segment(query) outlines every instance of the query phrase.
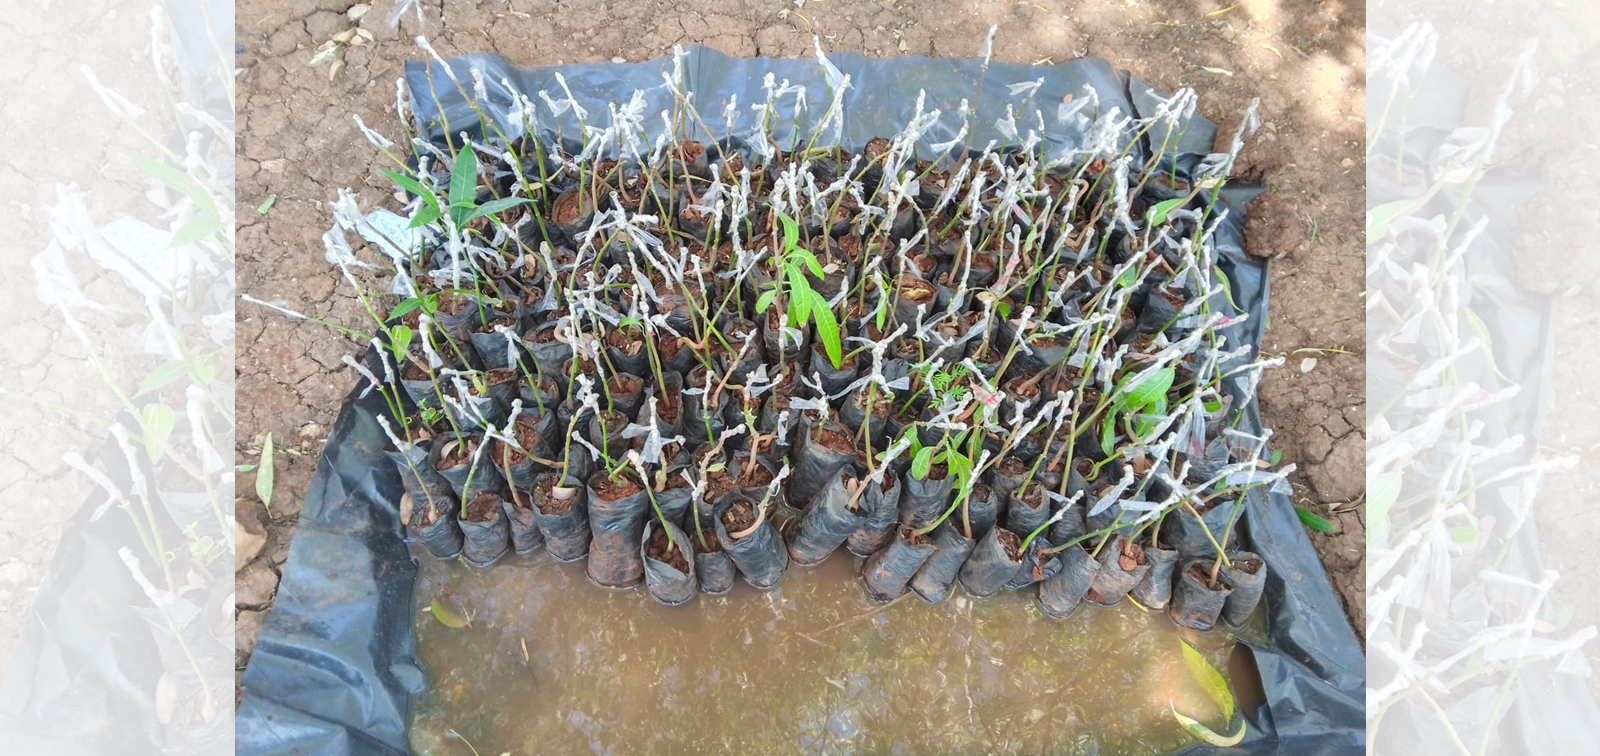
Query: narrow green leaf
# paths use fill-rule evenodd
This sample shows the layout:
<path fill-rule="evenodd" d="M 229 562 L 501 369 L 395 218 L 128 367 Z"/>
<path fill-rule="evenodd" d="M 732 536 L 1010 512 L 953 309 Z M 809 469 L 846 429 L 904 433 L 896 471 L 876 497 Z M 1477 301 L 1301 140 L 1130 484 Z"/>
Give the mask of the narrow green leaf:
<path fill-rule="evenodd" d="M 1390 224 L 1413 211 L 1415 202 L 1409 199 L 1405 199 L 1384 204 L 1371 209 L 1367 212 L 1367 245 L 1372 246 L 1384 240 L 1388 235 Z"/>
<path fill-rule="evenodd" d="M 797 248 L 788 253 L 794 258 L 800 260 L 813 275 L 820 279 L 824 277 L 823 268 L 813 252 L 804 248 Z"/>
<path fill-rule="evenodd" d="M 426 194 L 422 185 L 419 181 L 413 178 L 387 170 L 381 170 L 381 172 L 397 185 L 408 192 L 412 194 L 420 197 Z"/>
<path fill-rule="evenodd" d="M 1494 355 L 1493 340 L 1485 323 L 1475 312 L 1472 308 L 1468 307 L 1462 309 L 1469 327 L 1481 342 L 1479 349 L 1491 370 L 1503 381 L 1508 383 L 1516 383 L 1499 369 Z"/>
<path fill-rule="evenodd" d="M 772 304 L 775 299 L 777 292 L 776 286 L 762 293 L 758 298 L 755 305 L 755 312 L 765 312 Z"/>
<path fill-rule="evenodd" d="M 437 621 L 451 629 L 459 629 L 470 625 L 470 621 L 458 613 L 447 607 L 436 598 L 431 603 L 430 610 Z"/>
<path fill-rule="evenodd" d="M 1212 268 L 1213 273 L 1219 280 L 1222 285 L 1223 291 L 1229 303 L 1235 311 L 1242 312 L 1243 310 L 1234 298 L 1233 291 L 1233 287 L 1229 278 L 1219 265 L 1214 265 Z"/>
<path fill-rule="evenodd" d="M 476 197 L 477 181 L 477 166 L 474 149 L 465 143 L 458 151 L 451 172 L 450 190 L 448 200 L 453 207 L 459 203 L 473 203 Z"/>
<path fill-rule="evenodd" d="M 197 383 L 203 386 L 209 386 L 215 381 L 216 373 L 216 362 L 215 353 L 202 356 L 195 360 L 191 368 L 191 373 Z"/>
<path fill-rule="evenodd" d="M 1171 387 L 1175 379 L 1175 370 L 1169 367 L 1158 370 L 1143 379 L 1126 393 L 1126 406 L 1137 408 L 1153 405 L 1158 397 L 1164 397 L 1166 393 Z"/>
<path fill-rule="evenodd" d="M 919 479 L 925 480 L 929 474 L 933 460 L 934 451 L 934 447 L 926 447 L 919 450 L 913 459 L 911 469 L 913 476 Z"/>
<path fill-rule="evenodd" d="M 146 376 L 139 389 L 133 398 L 138 398 L 156 391 L 185 376 L 190 372 L 190 366 L 187 361 L 176 360 L 163 363 Z"/>
<path fill-rule="evenodd" d="M 1191 674 L 1222 711 L 1224 722 L 1231 722 L 1236 711 L 1236 705 L 1233 696 L 1220 672 L 1201 654 L 1180 637 L 1185 662 Z"/>
<path fill-rule="evenodd" d="M 425 303 L 423 298 L 414 297 L 405 300 L 398 304 L 390 313 L 390 319 L 397 319 L 413 311 L 423 307 Z"/>
<path fill-rule="evenodd" d="M 1387 548 L 1391 529 L 1389 513 L 1401 493 L 1401 474 L 1396 471 L 1389 471 L 1369 478 L 1367 487 L 1368 491 L 1368 537 L 1369 547 L 1375 550 Z"/>
<path fill-rule="evenodd" d="M 254 471 L 257 466 L 253 464 L 243 464 L 235 466 L 235 473 L 248 473 Z"/>
<path fill-rule="evenodd" d="M 142 409 L 140 420 L 142 436 L 148 456 L 152 464 L 158 463 L 162 459 L 166 442 L 170 437 L 175 425 L 175 412 L 171 407 L 164 404 L 149 404 Z"/>
<path fill-rule="evenodd" d="M 842 344 L 839 326 L 834 314 L 821 294 L 813 291 L 811 311 L 816 320 L 816 330 L 832 365 L 836 370 L 842 368 Z"/>
<path fill-rule="evenodd" d="M 266 508 L 270 511 L 274 487 L 274 447 L 272 435 L 269 431 L 261 448 L 260 465 L 255 478 L 255 489 L 258 497 Z"/>
<path fill-rule="evenodd" d="M 397 361 L 403 360 L 414 337 L 414 333 L 410 327 L 403 325 L 398 325 L 390 329 L 390 335 L 391 347 Z"/>
<path fill-rule="evenodd" d="M 802 328 L 809 322 L 810 310 L 812 304 L 811 291 L 809 284 L 802 273 L 795 269 L 791 268 L 788 273 L 789 279 L 789 303 L 790 311 L 789 318 L 791 327 Z"/>
<path fill-rule="evenodd" d="M 437 208 L 426 206 L 419 209 L 416 216 L 412 220 L 407 228 L 416 228 L 436 222 L 442 217 Z"/>
<path fill-rule="evenodd" d="M 1113 409 L 1102 423 L 1102 429 L 1100 441 L 1102 452 L 1108 456 L 1112 455 L 1115 451 L 1115 423 L 1116 413 Z"/>
<path fill-rule="evenodd" d="M 1147 215 L 1147 218 L 1151 226 L 1159 226 L 1166 222 L 1168 214 L 1174 209 L 1179 207 L 1185 202 L 1185 198 L 1180 197 L 1168 200 L 1158 203 L 1150 208 Z"/>
<path fill-rule="evenodd" d="M 162 184 L 188 197 L 196 206 L 202 214 L 216 220 L 219 216 L 216 207 L 211 197 L 195 179 L 181 170 L 168 164 L 134 155 L 128 155 L 129 159 Z"/>
<path fill-rule="evenodd" d="M 216 217 L 203 214 L 196 214 L 185 221 L 174 234 L 169 241 L 168 248 L 173 249 L 200 241 L 224 230 L 223 226 Z"/>
<path fill-rule="evenodd" d="M 472 212 L 466 219 L 469 222 L 479 217 L 494 215 L 516 206 L 526 204 L 528 200 L 522 197 L 509 197 L 491 201 L 477 207 Z"/>
<path fill-rule="evenodd" d="M 798 241 L 798 227 L 796 222 L 786 214 L 781 212 L 777 212 L 777 216 L 781 224 L 783 236 L 783 249 L 784 255 L 796 248 Z"/>
<path fill-rule="evenodd" d="M 1318 515 L 1297 505 L 1294 508 L 1299 518 L 1305 526 L 1314 531 L 1321 533 L 1329 533 L 1333 531 L 1331 524 L 1326 520 Z"/>
<path fill-rule="evenodd" d="M 1237 730 L 1229 735 L 1219 735 L 1201 723 L 1180 713 L 1169 703 L 1170 707 L 1175 718 L 1181 726 L 1192 735 L 1202 741 L 1215 746 L 1226 748 L 1238 745 L 1242 741 L 1246 731 L 1243 718 L 1239 718 Z"/>
<path fill-rule="evenodd" d="M 258 206 L 257 210 L 258 214 L 265 216 L 274 208 L 277 202 L 277 197 L 275 196 L 270 196 Z"/>

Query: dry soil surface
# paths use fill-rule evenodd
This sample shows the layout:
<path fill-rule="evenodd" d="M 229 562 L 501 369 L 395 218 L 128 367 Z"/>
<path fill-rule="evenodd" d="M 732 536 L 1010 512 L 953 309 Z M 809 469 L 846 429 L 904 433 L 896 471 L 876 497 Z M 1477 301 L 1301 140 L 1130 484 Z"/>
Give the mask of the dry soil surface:
<path fill-rule="evenodd" d="M 1364 191 L 1365 9 L 1359 0 L 1213 0 L 1090 2 L 811 1 L 801 4 L 771 0 L 703 2 L 483 2 L 423 0 L 424 23 L 407 14 L 397 30 L 385 24 L 394 0 L 377 0 L 357 22 L 350 19 L 351 0 L 285 0 L 241 5 L 238 16 L 239 86 L 238 196 L 243 209 L 277 198 L 269 214 L 240 213 L 238 291 L 268 300 L 281 299 L 316 317 L 364 329 L 371 324 L 356 298 L 324 260 L 320 235 L 331 225 L 329 203 L 342 186 L 357 190 L 365 207 L 393 204 L 372 149 L 355 129 L 352 113 L 393 139 L 400 132 L 391 107 L 404 60 L 420 56 L 412 39 L 425 34 L 443 56 L 493 50 L 525 65 L 648 59 L 669 53 L 674 45 L 702 44 L 738 56 L 807 57 L 816 33 L 827 50 L 877 55 L 975 56 L 991 23 L 1000 25 L 995 58 L 1013 62 L 1063 61 L 1078 56 L 1100 56 L 1168 91 L 1187 85 L 1201 93 L 1200 110 L 1230 131 L 1252 97 L 1260 97 L 1264 127 L 1246 154 L 1249 169 L 1271 181 L 1271 191 L 1251 206 L 1249 251 L 1274 258 L 1267 352 L 1289 356 L 1289 366 L 1265 378 L 1260 398 L 1284 460 L 1300 466 L 1293 480 L 1296 502 L 1333 522 L 1334 534 L 1313 536 L 1357 633 L 1363 628 L 1365 399 L 1362 308 Z M 238 318 L 238 462 L 251 462 L 268 431 L 293 453 L 279 457 L 277 502 L 269 516 L 269 541 L 261 557 L 240 573 L 237 658 L 242 669 L 259 630 L 316 457 L 352 380 L 339 357 L 360 347 L 324 328 L 241 304 Z M 356 25 L 372 32 L 376 43 L 344 49 L 340 64 L 308 65 L 320 45 Z"/>

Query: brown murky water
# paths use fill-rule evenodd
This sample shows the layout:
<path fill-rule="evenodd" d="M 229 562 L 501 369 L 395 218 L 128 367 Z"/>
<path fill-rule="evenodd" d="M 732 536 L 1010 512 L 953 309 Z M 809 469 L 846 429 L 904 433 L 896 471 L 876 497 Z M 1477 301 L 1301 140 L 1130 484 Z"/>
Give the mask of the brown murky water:
<path fill-rule="evenodd" d="M 1168 704 L 1215 726 L 1219 713 L 1182 662 L 1177 628 L 1127 602 L 1112 610 L 1084 605 L 1070 621 L 1050 621 L 1036 608 L 1032 590 L 980 601 L 967 598 L 958 587 L 937 607 L 910 596 L 875 614 L 855 574 L 861 561 L 841 551 L 816 569 L 791 568 L 780 588 L 763 594 L 741 583 L 722 598 L 699 595 L 684 607 L 659 607 L 641 590 L 608 593 L 588 583 L 581 564 L 558 564 L 546 554 L 507 558 L 487 571 L 424 558 L 415 596 L 419 653 L 432 687 L 412 704 L 413 749 L 427 755 L 497 754 L 923 754 L 946 753 L 1049 754 L 1163 754 L 1196 742 L 1175 723 Z M 1225 668 L 1231 637 L 1183 635 L 1220 668 Z M 428 607 L 435 598 L 471 618 L 471 626 L 452 629 L 435 620 Z"/>

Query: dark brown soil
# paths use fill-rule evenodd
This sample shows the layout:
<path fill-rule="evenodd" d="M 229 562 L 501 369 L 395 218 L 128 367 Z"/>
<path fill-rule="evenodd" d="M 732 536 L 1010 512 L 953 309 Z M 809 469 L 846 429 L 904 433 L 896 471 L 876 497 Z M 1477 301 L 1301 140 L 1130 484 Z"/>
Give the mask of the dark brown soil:
<path fill-rule="evenodd" d="M 1134 570 L 1140 565 L 1148 563 L 1148 559 L 1142 547 L 1132 541 L 1124 540 L 1121 545 L 1118 560 L 1119 565 L 1126 573 Z"/>
<path fill-rule="evenodd" d="M 555 495 L 554 486 L 557 478 L 553 474 L 542 478 L 536 482 L 533 494 L 534 504 L 542 514 L 549 516 L 559 515 L 569 511 L 578 500 L 577 492 L 572 492 L 570 496 L 562 497 Z"/>
<path fill-rule="evenodd" d="M 680 140 L 676 146 L 676 153 L 678 158 L 687 164 L 692 164 L 698 161 L 705 152 L 705 146 L 699 142 L 688 140 Z"/>
<path fill-rule="evenodd" d="M 997 539 L 1002 548 L 1007 559 L 1011 561 L 1020 563 L 1021 559 L 1020 542 L 1020 538 L 1014 533 L 1008 530 L 1002 528 L 997 531 Z"/>
<path fill-rule="evenodd" d="M 486 522 L 493 519 L 500 506 L 500 498 L 492 493 L 485 492 L 476 496 L 468 506 L 464 516 L 466 520 L 474 522 Z"/>
<path fill-rule="evenodd" d="M 535 343 L 552 343 L 556 341 L 556 333 L 554 328 L 537 327 L 524 336 L 525 340 Z"/>
<path fill-rule="evenodd" d="M 1219 572 L 1216 580 L 1212 582 L 1209 568 L 1202 563 L 1196 562 L 1188 567 L 1187 571 L 1189 575 L 1193 577 L 1202 585 L 1212 591 L 1221 591 L 1226 585 Z"/>
<path fill-rule="evenodd" d="M 478 442 L 472 439 L 460 439 L 453 438 L 442 441 L 450 447 L 441 454 L 437 465 L 437 469 L 444 470 L 453 469 L 469 463 L 476 451 Z"/>
<path fill-rule="evenodd" d="M 909 544 L 915 546 L 925 545 L 929 543 L 928 539 L 925 535 L 917 533 L 905 525 L 900 525 L 897 530 L 897 537 Z"/>
<path fill-rule="evenodd" d="M 684 547 L 688 544 L 676 543 L 669 539 L 667 530 L 658 521 L 646 543 L 646 553 L 649 558 L 666 564 L 682 574 L 689 574 L 689 565 Z"/>
<path fill-rule="evenodd" d="M 741 475 L 737 482 L 739 488 L 764 488 L 770 484 L 773 478 L 773 474 L 766 466 L 758 463 L 746 465 L 748 459 L 740 459 L 736 461 L 741 467 Z"/>
<path fill-rule="evenodd" d="M 741 499 L 729 506 L 722 516 L 722 520 L 725 530 L 730 534 L 742 532 L 753 526 L 756 522 L 756 516 L 754 508 L 749 502 Z"/>
<path fill-rule="evenodd" d="M 719 540 L 711 530 L 704 530 L 697 536 L 691 532 L 689 538 L 694 548 L 697 553 L 706 554 L 715 553 L 722 550 Z"/>
<path fill-rule="evenodd" d="M 570 224 L 578 220 L 586 214 L 585 202 L 586 198 L 574 189 L 559 197 L 552 207 L 551 216 L 555 223 Z"/>
<path fill-rule="evenodd" d="M 614 502 L 638 493 L 644 489 L 630 474 L 625 473 L 619 474 L 614 478 L 603 471 L 591 476 L 589 484 L 593 495 L 602 501 L 609 502 Z"/>
<path fill-rule="evenodd" d="M 831 424 L 821 429 L 817 440 L 823 447 L 840 454 L 853 454 L 856 450 L 850 434 Z"/>
<path fill-rule="evenodd" d="M 487 371 L 486 376 L 487 383 L 490 385 L 497 385 L 516 380 L 518 376 L 516 371 L 510 368 L 497 368 Z"/>

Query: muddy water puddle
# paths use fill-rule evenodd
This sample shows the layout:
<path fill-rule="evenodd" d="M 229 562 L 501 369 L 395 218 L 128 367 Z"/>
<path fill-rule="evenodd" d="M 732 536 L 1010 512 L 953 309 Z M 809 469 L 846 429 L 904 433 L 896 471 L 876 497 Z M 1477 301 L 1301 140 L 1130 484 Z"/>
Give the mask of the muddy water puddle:
<path fill-rule="evenodd" d="M 958 587 L 937 607 L 910 596 L 876 613 L 856 576 L 860 561 L 840 551 L 814 570 L 791 567 L 780 588 L 763 594 L 741 583 L 721 598 L 698 594 L 687 606 L 660 607 L 640 590 L 610 593 L 588 583 L 581 564 L 558 564 L 546 554 L 507 558 L 487 571 L 423 558 L 415 596 L 418 650 L 431 686 L 411 704 L 413 750 L 431 756 L 483 754 L 1021 754 L 1164 754 L 1196 742 L 1175 723 L 1168 706 L 1217 725 L 1218 711 L 1184 665 L 1178 640 L 1182 636 L 1223 669 L 1233 640 L 1221 633 L 1194 636 L 1128 603 L 1109 610 L 1085 605 L 1068 621 L 1043 618 L 1029 589 L 981 601 L 967 598 Z M 428 609 L 434 599 L 471 621 L 466 627 L 448 628 Z"/>

